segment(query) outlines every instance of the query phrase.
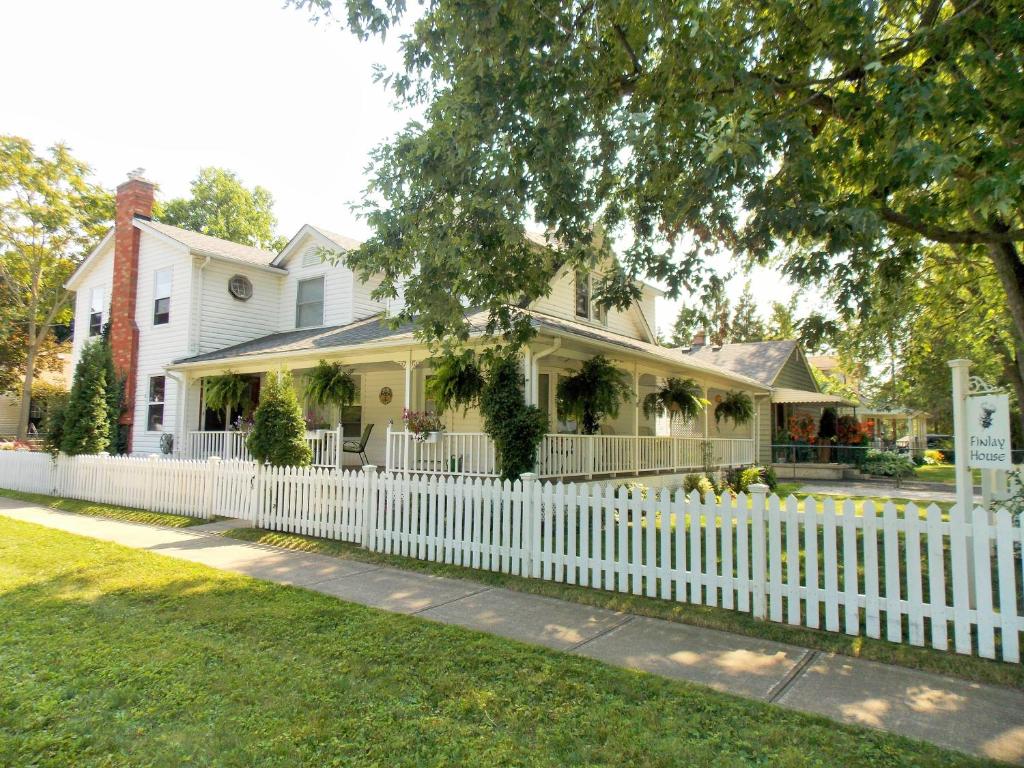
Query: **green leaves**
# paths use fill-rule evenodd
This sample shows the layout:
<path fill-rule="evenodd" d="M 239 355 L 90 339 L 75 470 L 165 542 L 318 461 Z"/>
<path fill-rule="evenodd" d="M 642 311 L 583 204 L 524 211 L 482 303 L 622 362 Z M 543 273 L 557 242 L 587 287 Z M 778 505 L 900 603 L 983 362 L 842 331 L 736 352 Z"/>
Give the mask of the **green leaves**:
<path fill-rule="evenodd" d="M 626 375 L 603 356 L 599 355 L 584 362 L 579 371 L 567 376 L 559 376 L 556 397 L 557 410 L 560 418 L 573 418 L 581 423 L 583 434 L 597 434 L 601 421 L 607 417 L 614 418 L 618 415 L 620 404 L 634 395 L 626 379 Z"/>
<path fill-rule="evenodd" d="M 203 377 L 203 395 L 205 406 L 210 409 L 217 411 L 228 409 L 236 409 L 248 399 L 250 388 L 250 380 L 244 376 L 229 371 L 221 375 Z"/>
<path fill-rule="evenodd" d="M 426 105 L 423 124 L 411 126 L 376 150 L 362 210 L 375 235 L 353 258 L 363 270 L 384 272 L 383 292 L 408 276 L 408 315 L 417 317 L 427 338 L 466 337 L 465 306 L 488 309 L 491 329 L 516 341 L 530 334 L 520 314 L 501 312 L 503 304 L 539 298 L 547 292 L 554 254 L 522 245 L 522 223 L 533 220 L 554 237 L 570 267 L 584 267 L 595 224 L 622 242 L 625 274 L 663 280 L 673 292 L 697 289 L 715 277 L 714 257 L 729 251 L 750 264 L 774 263 L 801 284 L 823 284 L 840 309 L 858 307 L 868 294 L 862 287 L 894 247 L 916 256 L 928 241 L 989 244 L 1024 238 L 1021 133 L 1024 86 L 1020 63 L 1024 25 L 1017 2 L 993 0 L 968 5 L 884 3 L 869 13 L 855 0 L 806 5 L 723 2 L 713 4 L 582 2 L 536 4 L 533 0 L 472 4 L 433 0 L 401 45 L 405 64 L 386 82 L 404 105 Z M 351 27 L 358 35 L 383 34 L 406 13 L 402 3 L 351 2 L 343 4 Z M 609 288 L 608 300 L 628 303 L 625 280 Z M 905 275 L 915 262 L 901 261 Z"/>
<path fill-rule="evenodd" d="M 751 422 L 754 415 L 754 406 L 752 398 L 747 392 L 732 390 L 726 393 L 721 401 L 715 407 L 714 414 L 716 425 L 723 420 L 732 421 L 735 427 Z"/>
<path fill-rule="evenodd" d="M 302 414 L 293 386 L 291 373 L 286 370 L 267 373 L 261 392 L 260 401 L 254 415 L 254 425 L 245 443 L 256 461 L 277 466 L 308 466 L 312 460 L 312 452 L 305 439 L 305 425 Z"/>
<path fill-rule="evenodd" d="M 269 191 L 258 185 L 251 189 L 246 188 L 234 172 L 221 168 L 203 167 L 191 184 L 191 198 L 179 198 L 170 200 L 157 210 L 155 218 L 168 224 L 246 245 L 279 252 L 288 241 L 275 233 L 277 220 L 273 213 L 273 197 Z"/>
<path fill-rule="evenodd" d="M 702 389 L 695 380 L 670 377 L 662 388 L 654 392 L 649 393 L 644 399 L 642 405 L 645 416 L 657 415 L 661 416 L 667 413 L 671 419 L 679 417 L 685 420 L 694 418 L 708 406 L 708 401 L 704 399 Z"/>
<path fill-rule="evenodd" d="M 317 365 L 305 378 L 304 396 L 311 405 L 320 406 L 332 406 L 343 408 L 353 403 L 358 393 L 357 383 L 351 372 L 345 369 L 340 362 L 331 362 L 320 360 Z"/>
<path fill-rule="evenodd" d="M 433 372 L 426 385 L 427 397 L 433 400 L 439 413 L 461 407 L 465 411 L 478 402 L 486 383 L 482 370 L 472 350 L 464 350 L 459 354 L 449 352 L 434 363 Z"/>

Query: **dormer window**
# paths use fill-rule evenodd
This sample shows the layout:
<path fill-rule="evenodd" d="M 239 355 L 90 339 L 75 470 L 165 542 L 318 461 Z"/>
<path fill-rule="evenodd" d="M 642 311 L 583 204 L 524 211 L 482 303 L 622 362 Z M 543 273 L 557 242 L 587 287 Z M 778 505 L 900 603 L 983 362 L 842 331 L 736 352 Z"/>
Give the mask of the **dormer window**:
<path fill-rule="evenodd" d="M 296 306 L 296 328 L 311 327 L 323 326 L 324 310 L 324 277 L 320 277 L 299 281 L 297 285 Z"/>
<path fill-rule="evenodd" d="M 588 272 L 577 271 L 575 277 L 575 312 L 577 317 L 590 320 L 591 304 L 590 277 Z"/>
<path fill-rule="evenodd" d="M 607 325 L 607 310 L 597 302 L 593 300 L 593 280 L 589 272 L 577 271 L 575 275 L 575 313 L 577 318 L 583 319 Z"/>

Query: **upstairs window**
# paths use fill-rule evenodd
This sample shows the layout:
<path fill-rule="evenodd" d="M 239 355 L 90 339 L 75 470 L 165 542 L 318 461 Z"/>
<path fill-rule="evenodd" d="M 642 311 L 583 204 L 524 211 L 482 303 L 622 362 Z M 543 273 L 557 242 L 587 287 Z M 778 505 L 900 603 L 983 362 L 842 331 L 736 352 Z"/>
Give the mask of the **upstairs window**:
<path fill-rule="evenodd" d="M 577 270 L 575 277 L 575 314 L 579 318 L 593 321 L 607 326 L 607 310 L 598 303 L 593 300 L 593 287 L 591 274 Z"/>
<path fill-rule="evenodd" d="M 153 325 L 169 324 L 170 301 L 172 282 L 172 270 L 168 268 L 159 270 L 154 273 L 154 304 Z"/>
<path fill-rule="evenodd" d="M 165 383 L 165 376 L 154 376 L 149 378 L 149 393 L 147 415 L 147 430 L 151 432 L 161 431 L 163 425 L 164 415 Z"/>
<path fill-rule="evenodd" d="M 296 307 L 296 328 L 323 326 L 324 310 L 324 277 L 315 278 L 299 281 L 297 286 Z"/>
<path fill-rule="evenodd" d="M 575 312 L 577 317 L 588 319 L 590 318 L 590 285 L 589 274 L 581 271 L 577 271 L 575 277 Z"/>
<path fill-rule="evenodd" d="M 90 301 L 89 328 L 89 337 L 101 335 L 103 327 L 104 288 L 100 287 L 95 287 L 91 290 Z"/>

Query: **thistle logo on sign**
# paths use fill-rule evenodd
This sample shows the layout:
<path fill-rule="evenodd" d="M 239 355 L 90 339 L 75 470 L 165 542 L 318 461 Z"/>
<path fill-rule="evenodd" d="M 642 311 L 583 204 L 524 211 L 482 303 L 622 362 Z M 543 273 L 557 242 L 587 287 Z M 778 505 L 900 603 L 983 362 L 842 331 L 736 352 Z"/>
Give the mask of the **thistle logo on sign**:
<path fill-rule="evenodd" d="M 1007 394 L 986 394 L 967 397 L 968 447 L 968 465 L 973 468 L 994 469 L 1012 469 L 1011 454 L 1009 409 L 1009 399 Z"/>

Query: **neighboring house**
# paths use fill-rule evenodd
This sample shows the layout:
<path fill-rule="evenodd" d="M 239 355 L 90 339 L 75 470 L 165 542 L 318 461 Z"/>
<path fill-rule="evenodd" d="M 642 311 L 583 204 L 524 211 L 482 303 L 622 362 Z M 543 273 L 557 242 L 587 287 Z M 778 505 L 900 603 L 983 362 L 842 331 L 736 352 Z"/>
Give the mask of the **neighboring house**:
<path fill-rule="evenodd" d="M 66 284 L 76 292 L 74 357 L 109 319 L 115 364 L 127 377 L 128 410 L 123 419 L 134 455 L 159 452 L 162 434 L 173 433 L 175 454 L 197 458 L 246 456 L 243 434 L 226 430 L 225 414 L 204 408 L 203 378 L 230 371 L 252 377 L 248 410 L 256 404 L 265 372 L 285 367 L 292 370 L 301 397 L 303 375 L 321 359 L 342 361 L 359 381 L 359 401 L 342 413 L 303 406 L 312 430 L 308 434 L 317 464 L 360 464 L 360 455 L 338 453 L 339 421 L 346 441 L 356 440 L 369 428 L 365 459 L 388 469 L 486 475 L 496 473 L 494 452 L 476 408 L 442 415 L 447 429 L 440 443 L 419 443 L 403 430 L 402 409 L 430 409 L 424 386 L 431 373 L 428 348 L 416 338 L 410 325 L 392 328 L 387 318 L 402 306 L 371 298 L 377 280 L 360 281 L 343 258 L 358 242 L 308 224 L 277 255 L 151 221 L 154 185 L 134 176 L 118 188 L 115 226 Z M 657 289 L 641 283 L 641 299 L 625 311 L 600 309 L 592 298 L 596 276 L 563 267 L 553 276 L 549 295 L 524 308 L 537 332 L 522 354 L 525 396 L 549 416 L 552 429 L 540 447 L 538 472 L 547 478 L 694 470 L 709 460 L 715 467 L 753 463 L 758 422 L 727 436 L 717 436 L 706 423 L 700 434 L 671 437 L 668 424 L 644 416 L 639 402 L 671 375 L 695 378 L 710 396 L 738 389 L 765 400 L 771 387 L 738 371 L 658 345 L 652 332 Z M 575 435 L 576 425 L 559 421 L 554 407 L 558 380 L 598 353 L 611 358 L 629 376 L 638 395 L 596 436 Z M 474 345 L 482 335 L 486 313 L 468 311 Z"/>
<path fill-rule="evenodd" d="M 857 414 L 860 419 L 871 424 L 873 445 L 878 448 L 895 449 L 920 453 L 927 447 L 928 424 L 929 414 L 921 410 L 899 405 L 885 405 L 873 402 L 862 394 L 860 377 L 845 370 L 840 360 L 834 356 L 823 355 L 808 357 L 809 363 L 823 374 L 856 394 L 858 402 Z"/>
<path fill-rule="evenodd" d="M 71 344 L 67 344 L 67 351 L 59 352 L 58 356 L 61 361 L 61 368 L 55 371 L 45 370 L 38 373 L 34 381 L 49 385 L 49 389 L 70 390 L 73 368 Z M 17 435 L 22 401 L 21 396 L 17 394 L 0 394 L 0 438 L 12 438 Z M 42 429 L 43 412 L 33 396 L 33 402 L 30 407 L 29 416 L 29 422 L 35 426 L 38 431 Z"/>
<path fill-rule="evenodd" d="M 807 357 L 795 340 L 780 340 L 744 343 L 732 343 L 716 346 L 704 344 L 704 334 L 698 334 L 690 348 L 681 348 L 685 357 L 711 364 L 754 379 L 771 390 L 770 397 L 757 400 L 761 422 L 772 426 L 766 430 L 758 446 L 758 462 L 766 464 L 773 462 L 771 445 L 777 443 L 781 435 L 787 435 L 791 418 L 805 413 L 818 421 L 824 408 L 851 408 L 857 406 L 856 402 L 839 396 L 821 392 Z"/>

